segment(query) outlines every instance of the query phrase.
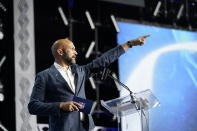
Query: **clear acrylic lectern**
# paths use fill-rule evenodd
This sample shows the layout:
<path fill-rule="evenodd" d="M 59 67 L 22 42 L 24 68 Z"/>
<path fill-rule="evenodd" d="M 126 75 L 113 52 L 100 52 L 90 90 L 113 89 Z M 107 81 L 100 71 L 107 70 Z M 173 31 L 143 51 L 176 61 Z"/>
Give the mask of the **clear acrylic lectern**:
<path fill-rule="evenodd" d="M 128 114 L 136 113 L 136 112 L 140 113 L 141 125 L 141 130 L 144 131 L 149 131 L 148 118 L 149 117 L 148 110 L 152 108 L 156 107 L 160 105 L 160 103 L 156 97 L 153 94 L 150 89 L 148 89 L 143 91 L 142 91 L 138 93 L 134 93 L 135 101 L 135 103 L 131 101 L 131 97 L 130 95 L 123 97 L 121 97 L 114 99 L 106 101 L 101 100 L 101 105 L 105 107 L 106 109 L 119 118 L 120 118 L 123 116 L 130 115 Z"/>

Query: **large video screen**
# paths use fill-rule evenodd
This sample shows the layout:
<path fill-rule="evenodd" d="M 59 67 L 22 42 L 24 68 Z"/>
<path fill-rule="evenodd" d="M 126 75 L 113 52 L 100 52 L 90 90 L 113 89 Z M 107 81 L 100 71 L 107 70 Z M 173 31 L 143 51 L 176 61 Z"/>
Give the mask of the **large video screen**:
<path fill-rule="evenodd" d="M 192 32 L 180 30 L 137 24 L 126 23 L 122 22 L 117 22 L 120 29 L 117 37 L 119 45 L 120 44 L 143 35 L 150 34 L 153 34 L 146 39 L 146 43 L 142 46 L 136 46 L 130 49 L 125 54 L 120 57 L 119 62 L 119 70 L 120 80 L 128 86 L 132 92 L 138 92 L 146 89 L 150 89 L 158 99 L 161 104 L 159 107 L 151 109 L 149 116 L 149 131 L 197 131 L 197 32 Z M 122 131 L 140 131 L 140 122 L 138 118 L 139 114 L 134 114 L 122 118 Z M 124 89 L 121 90 L 121 97 L 126 95 L 129 93 Z"/>

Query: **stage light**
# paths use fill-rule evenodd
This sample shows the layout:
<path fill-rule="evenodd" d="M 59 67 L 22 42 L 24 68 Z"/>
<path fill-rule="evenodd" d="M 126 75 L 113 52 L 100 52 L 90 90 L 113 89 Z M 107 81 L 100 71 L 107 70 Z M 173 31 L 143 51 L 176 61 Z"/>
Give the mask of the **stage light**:
<path fill-rule="evenodd" d="M 0 70 L 2 66 L 6 59 L 6 56 L 3 56 L 0 62 Z"/>
<path fill-rule="evenodd" d="M 8 129 L 5 129 L 7 128 L 3 125 L 2 124 L 0 121 L 0 127 L 1 131 L 8 131 Z"/>
<path fill-rule="evenodd" d="M 96 89 L 96 86 L 95 81 L 93 77 L 91 77 L 89 78 L 90 82 L 91 85 L 94 90 Z"/>
<path fill-rule="evenodd" d="M 180 7 L 180 8 L 177 15 L 177 20 L 179 20 L 183 13 L 184 5 L 183 3 Z"/>
<path fill-rule="evenodd" d="M 3 90 L 4 86 L 1 81 L 0 79 L 0 102 L 3 102 L 4 100 L 4 91 Z"/>
<path fill-rule="evenodd" d="M 58 10 L 60 15 L 62 19 L 64 24 L 67 26 L 68 25 L 68 21 L 66 16 L 63 11 L 63 10 L 59 5 Z"/>
<path fill-rule="evenodd" d="M 157 5 L 154 11 L 153 16 L 157 16 L 161 6 L 162 2 L 160 1 L 158 1 Z"/>
<path fill-rule="evenodd" d="M 0 9 L 4 11 L 5 13 L 7 10 L 7 9 L 0 1 Z"/>
<path fill-rule="evenodd" d="M 1 81 L 0 79 L 0 102 L 4 101 L 4 91 L 3 90 L 4 86 Z M 5 57 L 4 55 L 0 62 L 0 70 L 1 72 L 1 68 L 6 59 L 6 55 Z"/>
<path fill-rule="evenodd" d="M 111 19 L 115 29 L 117 33 L 121 31 L 120 30 L 118 26 L 115 18 L 114 15 L 111 15 Z"/>
<path fill-rule="evenodd" d="M 118 90 L 119 91 L 121 91 L 121 88 L 119 87 L 121 87 L 119 83 L 118 82 L 114 80 L 116 87 Z M 113 71 L 112 76 L 117 79 L 117 76 Z"/>
<path fill-rule="evenodd" d="M 89 57 L 92 52 L 95 45 L 95 41 L 92 41 L 86 53 L 85 57 L 86 59 L 89 58 Z"/>
<path fill-rule="evenodd" d="M 0 39 L 1 41 L 4 37 L 4 34 L 1 30 L 0 32 Z"/>
<path fill-rule="evenodd" d="M 90 26 L 93 31 L 95 28 L 95 26 L 92 19 L 90 14 L 89 11 L 85 11 L 85 14 L 88 20 Z"/>
<path fill-rule="evenodd" d="M 0 39 L 1 41 L 4 37 L 3 26 L 3 24 L 0 18 Z"/>

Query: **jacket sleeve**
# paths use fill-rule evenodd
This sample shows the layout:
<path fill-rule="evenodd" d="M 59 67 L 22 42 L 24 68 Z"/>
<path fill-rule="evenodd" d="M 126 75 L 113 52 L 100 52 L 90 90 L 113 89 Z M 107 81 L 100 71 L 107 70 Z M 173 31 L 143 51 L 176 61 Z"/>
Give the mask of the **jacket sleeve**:
<path fill-rule="evenodd" d="M 83 66 L 83 68 L 86 74 L 86 79 L 88 78 L 95 73 L 104 68 L 108 66 L 113 62 L 119 58 L 119 56 L 120 56 L 125 52 L 123 48 L 121 47 L 123 46 L 118 46 L 114 48 L 113 48 L 106 52 L 102 55 L 94 60 L 90 63 L 86 65 Z"/>
<path fill-rule="evenodd" d="M 60 114 L 59 102 L 54 102 L 48 103 L 44 101 L 45 97 L 46 83 L 46 76 L 45 78 L 42 72 L 40 73 L 36 76 L 35 83 L 33 89 L 28 106 L 28 109 L 30 114 L 39 115 L 54 115 L 59 116 Z"/>

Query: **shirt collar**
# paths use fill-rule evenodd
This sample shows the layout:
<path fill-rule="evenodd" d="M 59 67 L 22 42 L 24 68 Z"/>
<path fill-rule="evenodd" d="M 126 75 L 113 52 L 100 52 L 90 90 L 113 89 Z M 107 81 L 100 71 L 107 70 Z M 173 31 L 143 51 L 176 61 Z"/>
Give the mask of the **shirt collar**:
<path fill-rule="evenodd" d="M 54 66 L 57 68 L 55 69 L 67 71 L 71 71 L 71 67 L 69 65 L 67 70 L 65 67 L 64 67 L 55 62 L 54 61 Z"/>

